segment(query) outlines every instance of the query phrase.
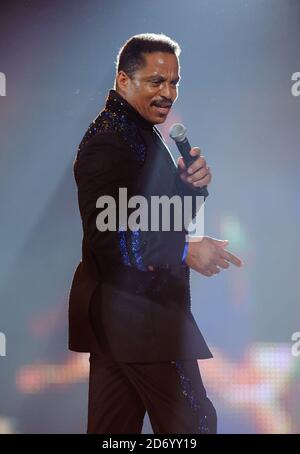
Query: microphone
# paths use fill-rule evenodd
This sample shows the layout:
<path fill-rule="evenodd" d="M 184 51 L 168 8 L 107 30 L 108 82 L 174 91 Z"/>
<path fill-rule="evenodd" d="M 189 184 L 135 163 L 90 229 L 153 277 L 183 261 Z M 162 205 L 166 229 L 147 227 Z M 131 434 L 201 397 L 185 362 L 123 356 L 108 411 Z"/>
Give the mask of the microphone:
<path fill-rule="evenodd" d="M 169 131 L 169 135 L 176 143 L 178 149 L 184 160 L 186 167 L 189 167 L 198 157 L 196 156 L 194 157 L 189 154 L 191 147 L 188 140 L 186 136 L 186 132 L 187 130 L 185 126 L 179 123 L 174 123 L 171 127 Z M 203 186 L 202 188 L 197 188 L 201 190 L 201 196 L 207 197 L 209 194 L 207 190 L 207 186 Z"/>

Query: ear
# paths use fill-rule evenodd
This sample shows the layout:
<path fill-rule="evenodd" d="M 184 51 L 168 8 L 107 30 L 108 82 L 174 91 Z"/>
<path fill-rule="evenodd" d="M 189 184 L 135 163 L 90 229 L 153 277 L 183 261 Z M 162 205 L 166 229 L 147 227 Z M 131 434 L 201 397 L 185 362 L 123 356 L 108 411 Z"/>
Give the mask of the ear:
<path fill-rule="evenodd" d="M 125 92 L 128 84 L 128 79 L 129 79 L 126 73 L 122 70 L 120 71 L 119 71 L 116 77 L 116 83 L 120 90 Z"/>

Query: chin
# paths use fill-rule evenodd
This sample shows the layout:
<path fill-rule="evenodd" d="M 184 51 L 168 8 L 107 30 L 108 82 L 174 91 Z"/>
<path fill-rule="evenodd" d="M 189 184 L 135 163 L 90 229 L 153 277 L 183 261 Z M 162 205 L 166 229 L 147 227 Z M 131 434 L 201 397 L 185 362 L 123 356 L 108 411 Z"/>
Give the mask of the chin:
<path fill-rule="evenodd" d="M 167 118 L 167 116 L 163 116 L 161 117 L 157 117 L 152 121 L 156 124 L 161 124 L 165 122 Z"/>

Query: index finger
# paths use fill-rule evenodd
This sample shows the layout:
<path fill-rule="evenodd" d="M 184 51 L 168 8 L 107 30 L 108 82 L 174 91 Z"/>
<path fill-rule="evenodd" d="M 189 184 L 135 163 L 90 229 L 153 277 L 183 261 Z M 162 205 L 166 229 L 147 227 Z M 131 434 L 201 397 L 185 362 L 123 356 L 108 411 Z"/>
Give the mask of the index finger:
<path fill-rule="evenodd" d="M 230 262 L 236 266 L 241 267 L 243 264 L 242 260 L 238 258 L 238 257 L 231 253 L 225 250 L 222 250 L 220 256 Z"/>
<path fill-rule="evenodd" d="M 194 157 L 199 156 L 201 156 L 202 153 L 200 148 L 198 147 L 192 147 L 190 151 L 190 155 Z"/>

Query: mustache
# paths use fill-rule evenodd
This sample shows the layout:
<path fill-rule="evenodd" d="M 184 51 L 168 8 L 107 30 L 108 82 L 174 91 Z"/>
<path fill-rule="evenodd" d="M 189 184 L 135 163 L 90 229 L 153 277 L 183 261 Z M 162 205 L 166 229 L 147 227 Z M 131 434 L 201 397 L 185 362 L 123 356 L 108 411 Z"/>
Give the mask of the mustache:
<path fill-rule="evenodd" d="M 165 101 L 161 100 L 163 101 L 154 101 L 152 104 L 158 107 L 170 107 L 172 106 L 172 102 L 170 101 Z"/>

